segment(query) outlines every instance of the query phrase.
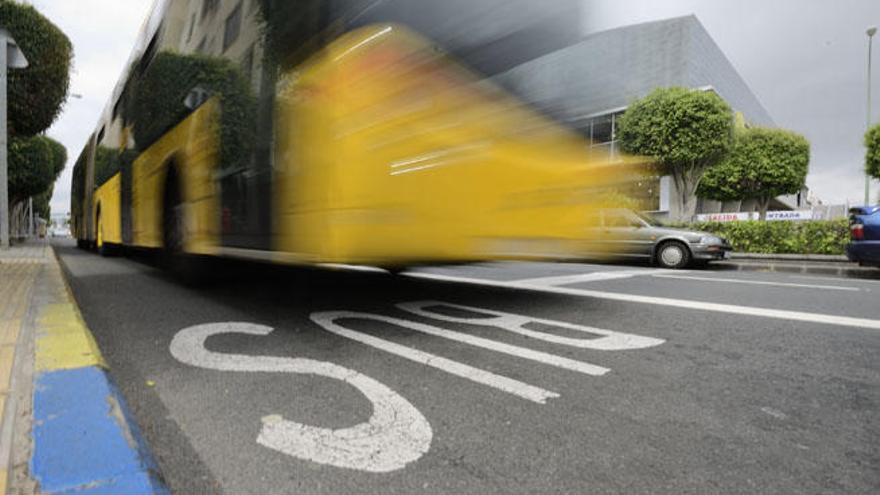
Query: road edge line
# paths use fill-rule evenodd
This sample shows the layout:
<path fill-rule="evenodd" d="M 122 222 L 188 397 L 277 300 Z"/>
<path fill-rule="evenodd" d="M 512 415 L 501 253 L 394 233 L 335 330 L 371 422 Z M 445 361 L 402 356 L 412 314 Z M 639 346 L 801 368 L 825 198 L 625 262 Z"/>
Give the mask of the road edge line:
<path fill-rule="evenodd" d="M 786 320 L 880 330 L 880 320 L 795 311 L 689 300 L 601 291 L 568 287 L 531 285 L 514 281 L 500 281 L 417 272 L 407 272 L 405 276 L 422 279 L 451 282 L 537 292 L 559 294 L 580 297 L 586 297 L 632 303 L 647 304 L 686 309 Z"/>

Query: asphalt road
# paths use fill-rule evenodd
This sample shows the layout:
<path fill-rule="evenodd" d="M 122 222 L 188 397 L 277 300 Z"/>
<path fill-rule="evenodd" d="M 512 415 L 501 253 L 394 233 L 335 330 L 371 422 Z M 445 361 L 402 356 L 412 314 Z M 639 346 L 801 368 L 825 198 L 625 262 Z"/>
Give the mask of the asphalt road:
<path fill-rule="evenodd" d="M 397 277 L 379 273 L 294 269 L 231 263 L 218 267 L 228 275 L 203 289 L 186 288 L 144 259 L 104 258 L 65 245 L 56 247 L 79 305 L 173 492 L 178 493 L 335 493 L 876 493 L 880 479 L 880 280 L 855 280 L 768 273 L 703 270 L 672 272 L 642 266 L 530 263 L 503 263 L 415 270 Z"/>

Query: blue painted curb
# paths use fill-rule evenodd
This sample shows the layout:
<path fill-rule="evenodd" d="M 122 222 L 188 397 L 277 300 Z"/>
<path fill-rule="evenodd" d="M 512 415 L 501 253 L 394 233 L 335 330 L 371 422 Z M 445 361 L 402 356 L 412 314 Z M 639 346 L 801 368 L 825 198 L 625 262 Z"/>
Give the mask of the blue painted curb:
<path fill-rule="evenodd" d="M 126 407 L 123 398 L 105 371 L 97 366 L 49 371 L 39 374 L 34 385 L 33 437 L 34 449 L 30 466 L 31 475 L 39 482 L 41 493 L 52 494 L 165 494 L 169 493 L 157 475 L 158 469 Z"/>

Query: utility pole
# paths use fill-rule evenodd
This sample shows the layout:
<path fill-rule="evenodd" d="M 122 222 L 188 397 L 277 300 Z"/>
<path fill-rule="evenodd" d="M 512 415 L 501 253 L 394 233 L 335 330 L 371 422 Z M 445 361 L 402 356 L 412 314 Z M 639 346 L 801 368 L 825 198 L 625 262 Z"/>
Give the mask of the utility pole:
<path fill-rule="evenodd" d="M 872 40 L 877 31 L 877 27 L 870 27 L 866 32 L 868 39 L 867 79 L 867 87 L 866 132 L 871 128 L 871 84 Z M 870 176 L 865 169 L 865 180 L 864 203 L 865 207 L 870 204 Z"/>
<path fill-rule="evenodd" d="M 9 219 L 8 176 L 7 172 L 8 162 L 7 148 L 8 140 L 7 115 L 7 73 L 9 68 L 25 68 L 29 64 L 14 40 L 4 28 L 0 25 L 0 249 L 9 249 Z"/>

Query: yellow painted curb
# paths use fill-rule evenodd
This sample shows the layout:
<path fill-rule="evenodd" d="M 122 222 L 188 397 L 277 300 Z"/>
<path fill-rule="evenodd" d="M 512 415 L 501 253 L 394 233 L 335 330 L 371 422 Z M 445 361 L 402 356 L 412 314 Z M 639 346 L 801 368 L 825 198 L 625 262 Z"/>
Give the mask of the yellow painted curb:
<path fill-rule="evenodd" d="M 5 494 L 7 491 L 7 469 L 5 468 L 0 468 L 0 494 Z"/>
<path fill-rule="evenodd" d="M 68 302 L 48 305 L 42 309 L 38 318 L 38 331 L 36 341 L 36 352 L 35 367 L 38 372 L 62 369 L 71 369 L 90 366 L 96 366 L 108 368 L 93 337 L 84 323 L 76 307 L 73 303 Z"/>

